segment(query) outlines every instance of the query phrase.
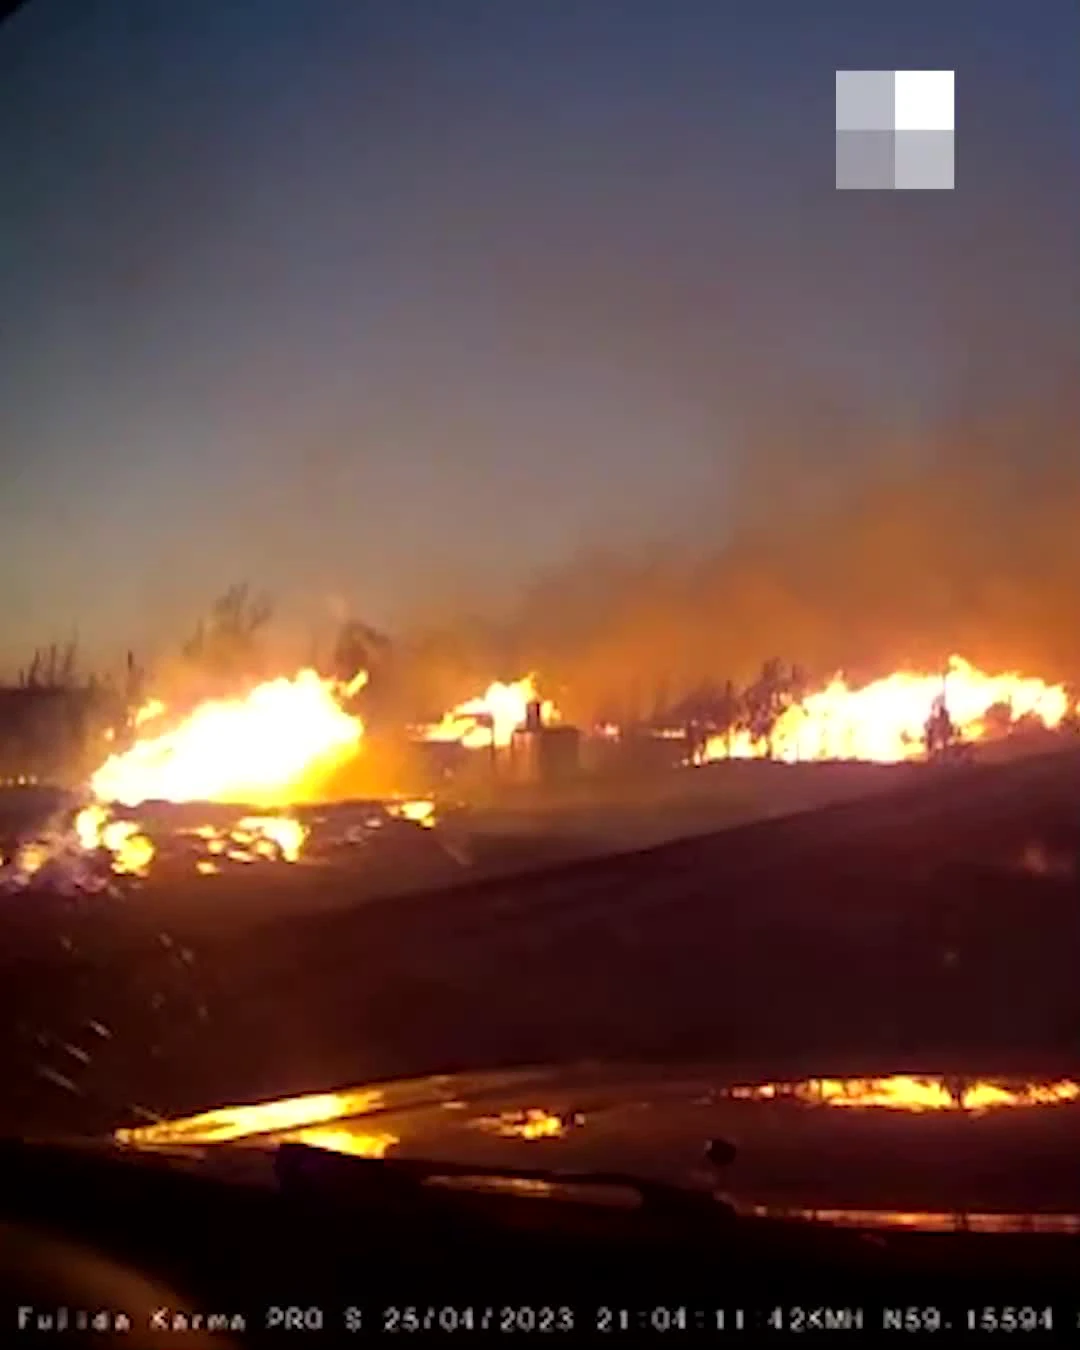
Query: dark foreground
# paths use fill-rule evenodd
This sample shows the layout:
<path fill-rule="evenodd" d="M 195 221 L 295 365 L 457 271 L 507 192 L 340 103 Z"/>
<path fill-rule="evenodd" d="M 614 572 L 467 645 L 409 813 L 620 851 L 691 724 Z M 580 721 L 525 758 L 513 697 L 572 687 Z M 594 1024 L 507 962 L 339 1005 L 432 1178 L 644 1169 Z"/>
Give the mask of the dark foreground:
<path fill-rule="evenodd" d="M 347 878 L 312 873 L 312 887 L 341 887 L 332 909 L 225 928 L 155 912 L 151 890 L 123 902 L 36 898 L 32 916 L 7 902 L 0 982 L 4 1130 L 99 1129 L 151 1112 L 167 1114 L 405 1074 L 584 1058 L 707 1058 L 755 1074 L 953 1069 L 969 1073 L 1075 1071 L 1080 1043 L 1080 895 L 1080 755 L 1067 753 L 1000 766 L 932 771 L 888 795 L 642 851 L 350 908 Z"/>

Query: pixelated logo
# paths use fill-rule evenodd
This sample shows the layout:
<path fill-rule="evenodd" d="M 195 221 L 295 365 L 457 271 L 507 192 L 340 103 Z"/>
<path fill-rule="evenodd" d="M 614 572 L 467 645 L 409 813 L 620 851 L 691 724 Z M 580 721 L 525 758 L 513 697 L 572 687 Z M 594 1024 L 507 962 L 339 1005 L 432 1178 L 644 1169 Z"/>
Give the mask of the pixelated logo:
<path fill-rule="evenodd" d="M 901 189 L 932 190 L 952 189 L 955 184 L 955 152 L 954 71 L 899 70 L 891 71 L 836 71 L 836 189 Z"/>

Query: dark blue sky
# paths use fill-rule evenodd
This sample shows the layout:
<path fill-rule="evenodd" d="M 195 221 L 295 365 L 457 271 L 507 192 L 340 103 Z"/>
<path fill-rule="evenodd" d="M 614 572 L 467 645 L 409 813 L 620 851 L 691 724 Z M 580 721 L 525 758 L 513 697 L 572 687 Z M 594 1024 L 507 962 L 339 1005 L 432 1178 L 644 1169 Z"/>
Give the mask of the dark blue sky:
<path fill-rule="evenodd" d="M 333 596 L 392 626 L 422 598 L 495 600 L 587 542 L 623 548 L 709 520 L 719 536 L 731 511 L 733 470 L 776 420 L 788 426 L 811 391 L 900 426 L 931 422 L 943 408 L 1019 398 L 1077 365 L 1080 335 L 1080 6 L 1065 0 L 381 0 L 34 0 L 0 31 L 0 556 L 3 597 L 0 665 L 78 626 L 95 654 L 155 640 L 235 578 L 265 584 L 293 614 L 327 612 Z M 957 73 L 957 190 L 951 193 L 836 193 L 832 182 L 835 68 L 954 68 Z"/>

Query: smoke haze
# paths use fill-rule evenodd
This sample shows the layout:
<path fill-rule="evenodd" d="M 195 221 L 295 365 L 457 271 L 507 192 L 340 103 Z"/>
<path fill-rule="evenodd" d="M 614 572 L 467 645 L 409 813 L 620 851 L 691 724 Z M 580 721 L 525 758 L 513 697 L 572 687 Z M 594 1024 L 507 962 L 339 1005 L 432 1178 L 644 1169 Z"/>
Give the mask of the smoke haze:
<path fill-rule="evenodd" d="M 726 506 L 724 530 L 711 533 L 691 507 L 684 537 L 624 554 L 588 553 L 538 579 L 503 622 L 477 631 L 476 621 L 449 628 L 442 646 L 457 653 L 443 689 L 464 692 L 465 683 L 506 671 L 536 669 L 572 718 L 648 712 L 656 700 L 677 697 L 706 681 L 749 680 L 768 657 L 795 662 L 822 680 L 839 669 L 868 679 L 905 665 L 934 670 L 954 651 L 989 669 L 1021 669 L 1051 679 L 1076 679 L 1080 674 L 1080 412 L 1074 385 L 1054 397 L 908 434 L 888 435 L 810 402 L 803 420 L 795 407 L 784 414 L 790 431 L 772 430 L 746 452 Z"/>
<path fill-rule="evenodd" d="M 1080 8 L 1066 0 L 1006 0 L 869 4 L 848 0 L 545 0 L 540 5 L 479 0 L 272 0 L 263 3 L 37 0 L 0 30 L 0 176 L 8 187 L 0 244 L 0 669 L 13 673 L 34 648 L 78 634 L 83 667 L 121 669 L 128 648 L 147 666 L 176 649 L 218 592 L 243 580 L 275 598 L 274 657 L 286 666 L 330 645 L 341 614 L 354 614 L 411 646 L 423 629 L 433 684 L 397 671 L 430 712 L 532 664 L 587 716 L 591 701 L 742 672 L 772 654 L 820 668 L 936 656 L 939 646 L 1055 668 L 1076 665 L 1068 616 L 1080 307 Z M 834 71 L 897 68 L 957 71 L 957 186 L 953 192 L 836 192 L 833 174 Z"/>

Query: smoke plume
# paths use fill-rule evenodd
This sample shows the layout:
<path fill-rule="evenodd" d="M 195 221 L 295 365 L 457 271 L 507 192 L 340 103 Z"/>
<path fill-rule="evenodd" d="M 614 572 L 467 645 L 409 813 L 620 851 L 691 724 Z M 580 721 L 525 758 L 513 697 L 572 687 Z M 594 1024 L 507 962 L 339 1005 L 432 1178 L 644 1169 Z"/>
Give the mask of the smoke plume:
<path fill-rule="evenodd" d="M 716 530 L 689 516 L 687 536 L 619 557 L 585 552 L 537 581 L 502 625 L 479 632 L 464 625 L 440 640 L 454 654 L 459 687 L 469 671 L 539 671 L 546 689 L 573 719 L 640 714 L 707 681 L 748 681 L 771 656 L 795 663 L 823 680 L 837 670 L 868 679 L 903 665 L 935 670 L 954 651 L 991 670 L 1018 669 L 1052 679 L 1075 679 L 1080 673 L 1080 406 L 1074 386 L 1008 413 L 960 414 L 928 430 L 888 434 L 819 406 L 759 435 L 741 461 L 733 496 L 716 512 L 724 524 Z"/>

